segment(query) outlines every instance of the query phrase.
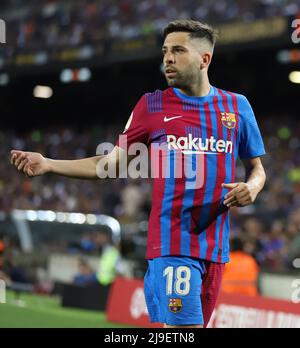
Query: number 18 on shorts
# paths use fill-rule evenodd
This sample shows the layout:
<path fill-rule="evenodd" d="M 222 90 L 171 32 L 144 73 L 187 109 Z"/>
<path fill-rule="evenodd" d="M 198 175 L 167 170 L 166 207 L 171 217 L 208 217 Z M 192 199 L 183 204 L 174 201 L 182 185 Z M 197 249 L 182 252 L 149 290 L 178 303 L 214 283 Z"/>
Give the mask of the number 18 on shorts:
<path fill-rule="evenodd" d="M 187 257 L 167 256 L 148 260 L 148 268 L 144 280 L 144 284 L 145 298 L 151 322 L 158 322 L 165 323 L 169 325 L 200 325 L 204 323 L 201 304 L 201 293 L 202 279 L 205 272 L 205 265 L 204 261 Z"/>

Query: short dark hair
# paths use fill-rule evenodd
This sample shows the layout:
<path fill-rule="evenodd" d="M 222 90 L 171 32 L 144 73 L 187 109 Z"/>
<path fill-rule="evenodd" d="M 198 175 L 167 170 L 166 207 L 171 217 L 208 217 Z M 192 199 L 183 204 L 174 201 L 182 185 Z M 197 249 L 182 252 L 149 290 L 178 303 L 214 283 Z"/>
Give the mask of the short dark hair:
<path fill-rule="evenodd" d="M 207 24 L 198 21 L 186 19 L 176 20 L 169 23 L 165 28 L 163 32 L 163 38 L 165 39 L 168 34 L 175 32 L 185 32 L 190 33 L 191 38 L 207 39 L 211 44 L 214 48 L 218 34 L 214 28 Z"/>

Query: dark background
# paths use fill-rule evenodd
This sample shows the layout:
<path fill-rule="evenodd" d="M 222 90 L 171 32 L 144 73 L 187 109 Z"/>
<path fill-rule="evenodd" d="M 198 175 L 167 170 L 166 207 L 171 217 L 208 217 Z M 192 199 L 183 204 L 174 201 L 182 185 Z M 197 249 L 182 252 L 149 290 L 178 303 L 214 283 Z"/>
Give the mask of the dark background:
<path fill-rule="evenodd" d="M 129 114 L 137 101 L 145 92 L 168 88 L 164 77 L 160 70 L 161 57 L 135 61 L 108 64 L 103 67 L 91 67 L 92 77 L 88 83 L 80 83 L 62 84 L 59 79 L 61 68 L 41 69 L 36 68 L 23 71 L 12 71 L 9 85 L 0 88 L 1 127 L 12 127 L 17 130 L 26 130 L 38 127 L 61 124 L 68 125 L 70 121 L 74 127 L 82 127 L 116 122 L 125 124 Z M 297 68 L 297 64 L 284 65 L 278 62 L 277 55 L 280 49 L 287 48 L 285 45 L 274 48 L 257 48 L 251 47 L 242 51 L 224 52 L 216 52 L 209 73 L 211 83 L 217 87 L 246 95 L 254 109 L 258 120 L 263 119 L 266 114 L 271 114 L 280 121 L 280 115 L 287 113 L 293 116 L 298 110 L 299 86 L 291 84 L 287 77 L 292 68 Z M 34 98 L 32 94 L 33 89 L 36 84 L 50 85 L 54 92 L 53 97 L 47 100 Z M 289 47 L 295 48 L 294 44 Z"/>

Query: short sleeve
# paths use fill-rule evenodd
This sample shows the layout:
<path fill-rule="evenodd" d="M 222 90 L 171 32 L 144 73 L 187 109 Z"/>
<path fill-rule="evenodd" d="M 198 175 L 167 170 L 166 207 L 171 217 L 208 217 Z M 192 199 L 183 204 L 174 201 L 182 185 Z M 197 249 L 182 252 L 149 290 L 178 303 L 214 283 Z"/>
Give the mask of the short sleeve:
<path fill-rule="evenodd" d="M 239 158 L 244 159 L 258 157 L 265 155 L 265 150 L 263 140 L 255 117 L 254 113 L 250 104 L 246 97 L 240 95 L 239 106 L 239 115 L 240 113 L 239 122 Z"/>
<path fill-rule="evenodd" d="M 146 108 L 145 97 L 143 95 L 136 105 L 131 114 L 128 120 L 124 130 L 122 134 L 120 134 L 119 138 L 116 145 L 122 148 L 128 147 L 134 143 L 143 143 L 147 144 L 148 140 L 148 131 L 146 127 L 145 117 L 147 112 Z"/>

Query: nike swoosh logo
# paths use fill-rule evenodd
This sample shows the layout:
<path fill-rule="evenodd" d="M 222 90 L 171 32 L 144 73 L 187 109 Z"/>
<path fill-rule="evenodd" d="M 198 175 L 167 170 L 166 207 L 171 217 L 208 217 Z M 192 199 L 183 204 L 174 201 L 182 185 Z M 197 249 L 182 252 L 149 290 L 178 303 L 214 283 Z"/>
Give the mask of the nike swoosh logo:
<path fill-rule="evenodd" d="M 184 116 L 173 116 L 175 117 L 171 117 L 167 118 L 169 117 L 164 117 L 164 122 L 168 122 L 174 119 L 175 119 L 183 117 Z"/>

